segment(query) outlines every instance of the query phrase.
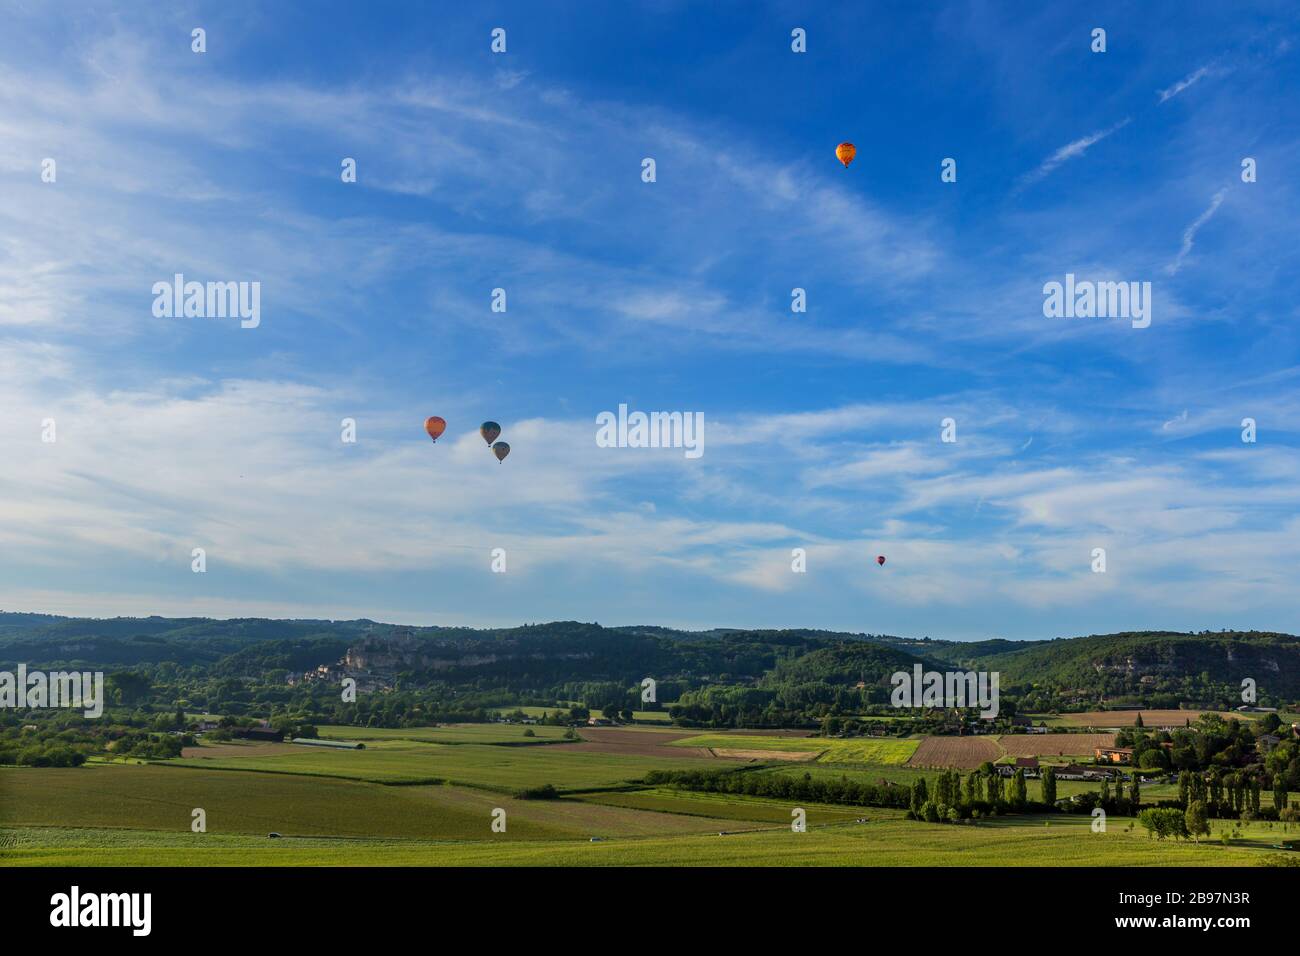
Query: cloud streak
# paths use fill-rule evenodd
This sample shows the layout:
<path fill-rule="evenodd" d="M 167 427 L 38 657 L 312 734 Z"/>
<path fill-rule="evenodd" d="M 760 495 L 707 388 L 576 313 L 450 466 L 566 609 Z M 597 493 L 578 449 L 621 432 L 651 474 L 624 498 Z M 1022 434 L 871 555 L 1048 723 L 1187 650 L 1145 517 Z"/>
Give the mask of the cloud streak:
<path fill-rule="evenodd" d="M 1177 96 L 1207 76 L 1211 74 L 1211 67 L 1207 65 L 1199 68 L 1186 76 L 1168 88 L 1158 91 L 1158 103 L 1162 104 Z"/>
<path fill-rule="evenodd" d="M 1126 126 L 1132 121 L 1127 117 L 1110 127 L 1075 140 L 1059 148 L 1049 156 L 1035 169 L 1024 176 L 1021 185 L 1028 185 L 1042 180 L 1062 165 L 1067 162 L 1085 155 L 1090 148 Z"/>
<path fill-rule="evenodd" d="M 1183 233 L 1181 246 L 1174 260 L 1165 267 L 1166 275 L 1175 275 L 1180 271 L 1187 257 L 1192 251 L 1197 233 L 1214 215 L 1222 204 L 1227 194 L 1227 189 L 1223 188 L 1215 193 L 1206 209 L 1190 224 L 1186 228 Z"/>

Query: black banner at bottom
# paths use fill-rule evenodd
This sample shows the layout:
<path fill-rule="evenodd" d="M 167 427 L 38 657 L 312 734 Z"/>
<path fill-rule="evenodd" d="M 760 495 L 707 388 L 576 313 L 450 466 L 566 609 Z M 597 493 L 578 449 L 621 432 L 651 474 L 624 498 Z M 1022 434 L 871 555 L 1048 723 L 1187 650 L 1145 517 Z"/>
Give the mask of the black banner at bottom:
<path fill-rule="evenodd" d="M 0 872 L 6 938 L 11 942 L 47 933 L 87 942 L 102 940 L 208 948 L 213 943 L 344 942 L 370 943 L 406 931 L 422 935 L 438 923 L 439 935 L 459 928 L 497 944 L 515 939 L 538 942 L 566 925 L 562 938 L 573 944 L 572 933 L 646 937 L 682 941 L 685 918 L 691 939 L 731 939 L 770 934 L 776 921 L 814 919 L 819 939 L 895 926 L 950 943 L 962 932 L 1064 919 L 1081 940 L 1101 929 L 1121 935 L 1172 930 L 1228 940 L 1236 933 L 1260 929 L 1281 932 L 1294 923 L 1288 904 L 1297 884 L 1291 868 L 1213 869 L 929 868 L 771 869 L 297 869 L 10 869 Z"/>

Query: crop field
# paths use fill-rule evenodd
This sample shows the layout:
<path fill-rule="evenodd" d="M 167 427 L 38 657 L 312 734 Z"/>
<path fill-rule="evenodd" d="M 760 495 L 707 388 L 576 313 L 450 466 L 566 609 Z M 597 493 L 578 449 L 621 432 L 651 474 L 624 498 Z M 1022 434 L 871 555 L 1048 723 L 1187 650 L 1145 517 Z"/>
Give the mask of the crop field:
<path fill-rule="evenodd" d="M 859 737 L 844 739 L 828 739 L 829 749 L 820 759 L 821 763 L 859 763 L 892 766 L 906 764 L 922 742 L 918 739 L 880 738 Z"/>
<path fill-rule="evenodd" d="M 508 791 L 550 783 L 568 790 L 609 786 L 640 778 L 651 769 L 683 769 L 694 765 L 696 758 L 687 752 L 676 758 L 671 748 L 656 748 L 664 756 L 581 751 L 582 744 L 537 744 L 515 747 L 466 743 L 427 743 L 409 739 L 381 741 L 360 751 L 280 745 L 275 753 L 209 757 L 193 756 L 170 762 L 178 766 L 326 777 L 391 784 L 462 783 Z"/>
<path fill-rule="evenodd" d="M 790 825 L 792 805 L 754 797 L 739 795 L 681 791 L 668 788 L 657 788 L 625 792 L 612 792 L 586 795 L 578 799 L 589 803 L 638 809 L 668 814 L 680 814 L 732 821 L 730 826 L 735 827 L 737 822 L 786 826 Z M 869 816 L 879 818 L 886 815 L 901 816 L 898 811 L 812 804 L 799 804 L 806 811 L 808 826 L 846 822 Z"/>
<path fill-rule="evenodd" d="M 741 757 L 745 759 L 764 759 L 764 754 L 779 755 L 768 759 L 779 759 L 793 755 L 823 763 L 865 763 L 885 765 L 901 765 L 907 763 L 918 747 L 920 740 L 889 738 L 847 738 L 751 736 L 705 734 L 674 741 L 674 746 L 708 749 L 723 757 Z"/>
<path fill-rule="evenodd" d="M 370 746 L 373 741 L 412 741 L 430 743 L 526 744 L 563 739 L 566 727 L 507 724 L 452 724 L 433 727 L 407 728 L 370 728 L 334 725 L 318 726 L 319 737 L 326 739 L 361 741 Z M 525 736 L 525 731 L 532 731 L 533 737 Z"/>
<path fill-rule="evenodd" d="M 1127 727 L 1136 725 L 1137 714 L 1141 714 L 1144 726 L 1150 729 L 1160 727 L 1183 727 L 1187 721 L 1195 722 L 1201 715 L 1212 711 L 1181 710 L 1135 710 L 1131 711 L 1098 711 L 1062 714 L 1051 717 L 1033 717 L 1034 722 L 1044 721 L 1051 725 L 1071 727 Z M 1229 712 L 1215 712 L 1225 719 L 1247 719 L 1245 715 Z"/>
<path fill-rule="evenodd" d="M 1024 818 L 1020 823 L 997 821 L 971 826 L 928 824 L 886 817 L 867 811 L 867 822 L 811 826 L 807 833 L 794 833 L 785 827 L 738 832 L 614 838 L 591 841 L 464 841 L 287 839 L 277 840 L 235 835 L 140 831 L 17 828 L 0 831 L 0 865 L 189 865 L 579 866 L 673 865 L 762 866 L 1008 866 L 1031 864 L 1051 866 L 1250 866 L 1281 854 L 1267 849 L 1267 836 L 1224 847 L 1212 842 L 1157 842 L 1120 826 L 1092 834 L 1087 817 Z"/>
<path fill-rule="evenodd" d="M 823 738 L 762 736 L 756 735 L 741 737 L 737 735 L 705 734 L 674 741 L 674 746 L 708 749 L 742 749 L 752 751 L 769 751 L 779 753 L 807 753 L 815 755 L 828 750 L 828 742 Z"/>
<path fill-rule="evenodd" d="M 1083 757 L 1092 757 L 1096 748 L 1115 746 L 1115 734 L 1054 734 L 1048 733 L 969 737 L 930 737 L 922 740 L 908 764 L 915 767 L 974 769 L 986 761 L 995 762 L 1022 757 L 1061 758 L 1067 760 Z"/>
<path fill-rule="evenodd" d="M 985 762 L 996 762 L 1004 753 L 995 740 L 988 737 L 929 737 L 922 740 L 908 762 L 909 766 L 967 769 L 975 769 Z"/>
<path fill-rule="evenodd" d="M 905 785 L 939 771 L 914 764 L 922 751 L 953 745 L 997 746 L 988 738 L 874 739 L 811 738 L 801 733 L 699 733 L 665 728 L 584 728 L 581 743 L 514 737 L 515 725 L 492 725 L 388 729 L 323 727 L 322 736 L 366 741 L 364 751 L 330 751 L 283 744 L 230 743 L 196 748 L 202 756 L 170 761 L 100 763 L 73 769 L 0 767 L 0 864 L 9 865 L 691 865 L 1246 865 L 1263 861 L 1280 839 L 1300 837 L 1300 827 L 1213 823 L 1216 839 L 1199 845 L 1152 842 L 1127 819 L 1114 821 L 1108 834 L 1093 834 L 1085 816 L 1003 817 L 971 825 L 934 825 L 905 820 L 899 810 L 806 803 L 808 833 L 791 833 L 792 801 L 646 785 L 642 780 L 649 769 L 738 768 L 737 762 L 708 755 L 714 743 L 747 747 L 766 759 L 738 772 L 891 781 Z M 556 787 L 556 799 L 520 799 L 519 787 Z M 1095 791 L 1098 784 L 1060 781 L 1058 795 Z M 1172 795 L 1173 788 L 1148 785 L 1142 791 L 1152 801 Z M 817 756 L 817 761 L 792 764 L 774 758 L 785 754 Z M 206 832 L 191 832 L 196 807 L 206 814 Z M 506 832 L 491 830 L 495 812 L 505 811 Z M 1222 827 L 1232 830 L 1228 847 L 1218 841 Z M 1039 781 L 1029 781 L 1031 798 L 1039 796 Z"/>
<path fill-rule="evenodd" d="M 1115 734 L 1018 734 L 999 736 L 996 743 L 1008 757 L 1018 757 L 1093 756 L 1096 748 L 1110 748 L 1115 746 Z"/>

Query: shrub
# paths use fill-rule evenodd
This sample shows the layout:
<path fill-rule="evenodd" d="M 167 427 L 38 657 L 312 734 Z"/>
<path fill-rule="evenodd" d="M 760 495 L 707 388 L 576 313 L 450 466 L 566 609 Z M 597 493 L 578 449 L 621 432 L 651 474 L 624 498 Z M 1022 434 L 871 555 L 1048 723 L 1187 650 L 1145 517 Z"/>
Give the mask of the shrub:
<path fill-rule="evenodd" d="M 553 800 L 559 798 L 559 793 L 554 785 L 548 783 L 543 785 L 519 790 L 514 795 L 517 799 L 526 800 Z"/>

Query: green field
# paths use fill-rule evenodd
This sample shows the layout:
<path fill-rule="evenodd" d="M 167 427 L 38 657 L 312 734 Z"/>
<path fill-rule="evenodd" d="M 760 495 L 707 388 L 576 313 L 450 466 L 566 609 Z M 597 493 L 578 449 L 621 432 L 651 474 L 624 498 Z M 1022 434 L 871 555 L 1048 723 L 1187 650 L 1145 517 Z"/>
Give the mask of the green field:
<path fill-rule="evenodd" d="M 792 833 L 787 826 L 738 833 L 606 839 L 599 842 L 448 842 L 296 839 L 274 840 L 229 835 L 22 828 L 0 832 L 0 863 L 7 865 L 187 865 L 582 866 L 618 865 L 833 866 L 1243 866 L 1262 863 L 1272 852 L 1250 846 L 1157 842 L 1117 827 L 1104 834 L 1091 833 L 1087 818 L 1028 818 L 1022 822 L 956 826 L 877 818 L 868 811 L 868 822 L 814 826 L 806 833 Z"/>
<path fill-rule="evenodd" d="M 905 764 L 919 745 L 919 740 L 891 738 L 855 738 L 787 737 L 709 734 L 674 741 L 674 746 L 728 750 L 769 751 L 780 753 L 816 753 L 818 763 L 857 763 L 895 766 Z"/>
<path fill-rule="evenodd" d="M 433 743 L 527 744 L 563 740 L 567 727 L 532 725 L 478 724 L 459 724 L 434 727 L 406 728 L 370 728 L 335 725 L 318 726 L 319 738 L 341 740 L 371 742 L 411 741 Z M 525 736 L 525 730 L 532 731 L 533 737 Z"/>
<path fill-rule="evenodd" d="M 726 734 L 703 734 L 674 741 L 673 746 L 700 748 L 724 749 L 763 750 L 781 753 L 798 752 L 810 752 L 819 753 L 828 750 L 827 741 L 821 738 L 797 737 L 777 737 L 756 735 Z"/>
<path fill-rule="evenodd" d="M 687 792 L 663 787 L 626 792 L 610 792 L 584 796 L 582 801 L 607 806 L 615 806 L 663 813 L 702 816 L 724 820 L 783 826 L 790 825 L 794 805 L 741 795 Z M 901 816 L 901 812 L 852 807 L 811 804 L 799 804 L 806 812 L 808 826 L 845 822 L 864 817 Z"/>
<path fill-rule="evenodd" d="M 904 766 L 917 740 L 716 734 L 683 738 L 653 727 L 626 729 L 574 746 L 554 743 L 562 729 L 534 727 L 536 738 L 522 738 L 522 726 L 490 724 L 386 730 L 331 726 L 319 728 L 323 737 L 365 741 L 365 751 L 337 751 L 282 744 L 224 744 L 202 747 L 181 761 L 95 763 L 73 769 L 0 767 L 0 865 L 691 865 L 1250 865 L 1280 854 L 1270 844 L 1300 837 L 1300 826 L 1213 823 L 1215 839 L 1198 844 L 1150 841 L 1129 819 L 1113 819 L 1108 833 L 1094 834 L 1084 816 L 1000 817 L 973 825 L 931 825 L 903 819 L 900 810 L 805 804 L 809 833 L 792 833 L 790 801 L 647 786 L 640 782 L 650 769 L 746 768 L 745 773 L 774 773 L 906 783 L 938 773 Z M 704 748 L 821 754 L 817 762 L 739 761 L 707 756 Z M 560 799 L 518 799 L 515 791 L 552 784 Z M 206 812 L 207 833 L 190 832 L 195 807 Z M 1098 786 L 1060 782 L 1061 797 Z M 492 832 L 493 813 L 505 811 L 506 832 Z M 1217 840 L 1225 825 L 1235 834 L 1229 847 Z M 1166 795 L 1148 785 L 1148 800 Z"/>
<path fill-rule="evenodd" d="M 461 742 L 427 743 L 412 739 L 389 739 L 367 744 L 366 750 L 336 750 L 288 745 L 272 745 L 284 749 L 273 754 L 250 747 L 250 755 L 195 756 L 168 762 L 178 767 L 331 777 L 376 783 L 458 783 L 509 791 L 550 783 L 563 789 L 583 789 L 611 786 L 640 778 L 651 769 L 681 769 L 696 764 L 692 758 L 650 757 L 580 752 L 544 744 L 509 747 Z"/>
<path fill-rule="evenodd" d="M 920 776 L 929 782 L 939 777 L 942 771 L 934 769 L 882 764 L 873 766 L 835 765 L 826 764 L 824 759 L 814 763 L 797 763 L 774 766 L 759 772 L 801 776 L 808 774 L 821 779 L 847 778 L 868 783 L 889 782 L 909 786 Z M 1099 782 L 1057 780 L 1057 797 L 1062 798 L 1085 793 L 1097 793 L 1100 786 Z M 1144 784 L 1141 789 L 1145 800 L 1154 801 L 1177 797 L 1177 785 L 1155 784 Z M 1031 799 L 1041 799 L 1041 780 L 1027 780 L 1028 793 Z"/>

